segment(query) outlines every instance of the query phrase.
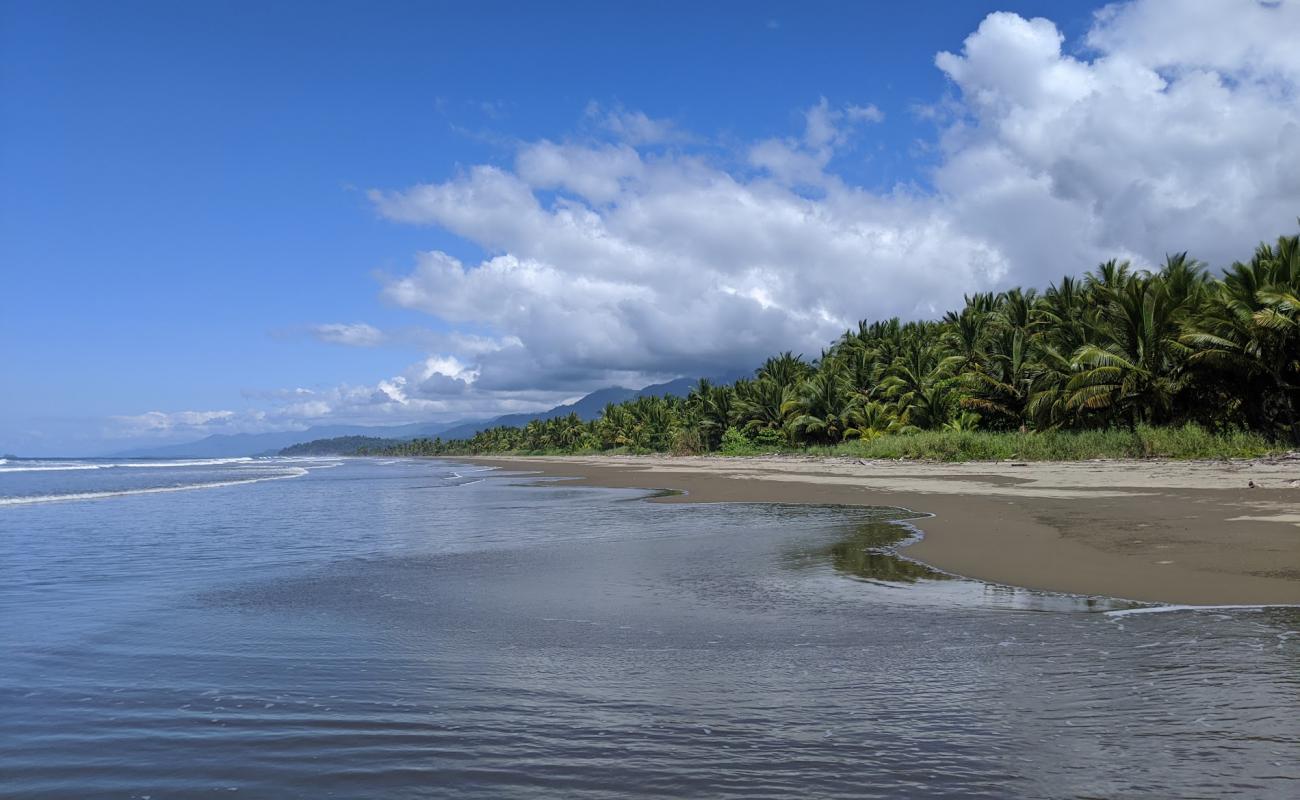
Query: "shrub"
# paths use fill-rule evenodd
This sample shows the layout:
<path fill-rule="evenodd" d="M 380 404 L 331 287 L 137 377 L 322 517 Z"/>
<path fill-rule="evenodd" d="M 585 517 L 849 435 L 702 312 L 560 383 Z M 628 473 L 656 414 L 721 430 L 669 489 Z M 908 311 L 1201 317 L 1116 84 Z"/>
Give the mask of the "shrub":
<path fill-rule="evenodd" d="M 745 433 L 734 427 L 729 427 L 723 434 L 719 452 L 724 455 L 751 455 L 757 452 L 754 444 Z"/>

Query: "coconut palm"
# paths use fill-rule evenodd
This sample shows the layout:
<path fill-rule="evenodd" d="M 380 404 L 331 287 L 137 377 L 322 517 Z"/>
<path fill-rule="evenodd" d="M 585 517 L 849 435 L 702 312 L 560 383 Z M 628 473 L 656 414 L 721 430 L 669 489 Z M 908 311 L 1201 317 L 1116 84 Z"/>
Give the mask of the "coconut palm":
<path fill-rule="evenodd" d="M 808 441 L 835 443 L 841 441 L 849 430 L 855 427 L 857 408 L 861 397 L 852 388 L 845 370 L 834 359 L 822 361 L 822 368 L 803 381 L 782 406 L 782 412 L 789 420 L 788 424 L 791 430 Z"/>
<path fill-rule="evenodd" d="M 889 367 L 880 385 L 885 397 L 893 402 L 903 423 L 924 429 L 937 427 L 947 421 L 953 398 L 949 385 L 948 365 L 943 357 L 941 348 L 916 337 L 909 342 L 904 351 Z"/>
<path fill-rule="evenodd" d="M 1227 376 L 1241 384 L 1245 421 L 1253 427 L 1283 431 L 1295 441 L 1300 441 L 1300 432 L 1297 428 L 1297 409 L 1300 405 L 1300 237 L 1281 237 L 1273 247 L 1262 243 L 1249 263 L 1234 263 L 1223 280 L 1212 286 L 1198 316 L 1189 324 L 1183 341 L 1196 349 L 1188 361 L 1203 374 Z"/>
<path fill-rule="evenodd" d="M 1188 384 L 1183 365 L 1191 350 L 1182 340 L 1182 322 L 1195 295 L 1176 291 L 1159 275 L 1131 275 L 1122 268 L 1101 272 L 1106 281 L 1093 280 L 1094 293 L 1100 304 L 1099 342 L 1082 345 L 1073 356 L 1075 372 L 1067 384 L 1066 407 L 1081 416 L 1106 410 L 1112 419 L 1122 420 L 1129 424 L 1163 422 L 1170 418 L 1175 396 Z"/>

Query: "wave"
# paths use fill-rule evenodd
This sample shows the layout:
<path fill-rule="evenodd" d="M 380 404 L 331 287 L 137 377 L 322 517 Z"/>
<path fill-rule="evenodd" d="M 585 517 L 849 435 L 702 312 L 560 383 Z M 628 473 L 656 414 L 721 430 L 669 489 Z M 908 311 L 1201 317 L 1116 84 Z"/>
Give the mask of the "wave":
<path fill-rule="evenodd" d="M 67 471 L 96 470 L 105 468 L 109 465 L 85 464 L 62 464 L 58 465 L 7 466 L 0 467 L 0 474 L 24 472 Z"/>
<path fill-rule="evenodd" d="M 223 458 L 146 462 L 135 463 L 131 462 L 115 463 L 110 466 L 133 468 L 155 468 L 216 465 L 242 463 L 250 463 L 256 460 L 251 457 L 234 457 L 230 458 Z"/>
<path fill-rule="evenodd" d="M 310 473 L 307 469 L 292 467 L 292 471 L 281 474 L 234 480 L 219 481 L 172 486 L 110 491 L 86 492 L 52 495 L 37 495 L 17 497 L 0 498 L 0 506 L 24 505 L 51 502 L 90 500 L 124 496 L 185 491 L 226 487 L 269 481 L 301 477 Z"/>
<path fill-rule="evenodd" d="M 138 462 L 79 463 L 65 462 L 43 463 L 38 462 L 13 465 L 4 460 L 0 460 L 0 474 L 22 472 L 67 471 L 78 471 L 120 468 L 158 468 L 204 466 L 212 466 L 254 462 L 255 458 L 247 457 L 227 458 Z"/>
<path fill-rule="evenodd" d="M 1164 605 L 1114 610 L 1103 612 L 1108 617 L 1121 617 L 1142 614 L 1163 613 L 1183 611 L 1200 612 L 1230 610 L 1256 611 L 1277 608 L 1300 608 L 1300 604 L 1246 604 L 1224 605 Z"/>

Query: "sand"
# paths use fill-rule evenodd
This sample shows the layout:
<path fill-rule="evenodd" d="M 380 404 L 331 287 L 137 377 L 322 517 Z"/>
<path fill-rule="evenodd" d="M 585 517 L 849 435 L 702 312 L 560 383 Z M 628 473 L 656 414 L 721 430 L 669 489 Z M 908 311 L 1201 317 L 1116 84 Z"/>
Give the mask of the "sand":
<path fill-rule="evenodd" d="M 466 459 L 511 470 L 561 477 L 596 486 L 678 490 L 686 494 L 659 498 L 654 502 L 765 502 L 893 506 L 934 515 L 912 522 L 924 536 L 903 554 L 949 572 L 995 583 L 1044 590 L 1164 603 L 1206 605 L 1300 604 L 1300 458 L 1215 462 L 1142 461 L 929 463 L 779 456 L 742 458 L 597 456 Z"/>

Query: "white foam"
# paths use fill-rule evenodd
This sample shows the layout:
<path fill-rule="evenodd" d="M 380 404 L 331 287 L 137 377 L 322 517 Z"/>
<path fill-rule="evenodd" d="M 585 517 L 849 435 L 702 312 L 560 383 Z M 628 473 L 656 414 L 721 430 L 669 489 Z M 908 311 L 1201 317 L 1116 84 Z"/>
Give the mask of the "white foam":
<path fill-rule="evenodd" d="M 1300 604 L 1242 604 L 1240 605 L 1167 605 L 1114 610 L 1103 612 L 1106 616 L 1118 617 L 1142 614 L 1162 613 L 1182 611 L 1194 611 L 1245 610 L 1255 611 L 1276 608 L 1300 608 Z"/>
<path fill-rule="evenodd" d="M 113 491 L 86 492 L 57 495 L 46 495 L 0 498 L 0 506 L 24 505 L 42 503 L 102 499 L 115 497 L 159 493 L 164 493 L 227 487 L 267 481 L 301 477 L 308 474 L 308 470 L 294 466 L 291 473 L 236 480 L 191 484 L 187 485 Z"/>
<path fill-rule="evenodd" d="M 231 458 L 222 458 L 187 460 L 164 461 L 154 462 L 133 462 L 116 463 L 109 466 L 117 467 L 142 468 L 156 468 L 215 465 L 254 462 L 253 457 L 235 457 Z"/>
<path fill-rule="evenodd" d="M 0 461 L 0 473 L 59 471 L 79 471 L 121 468 L 158 468 L 204 466 L 250 463 L 256 460 L 250 457 L 137 462 L 82 463 L 70 462 L 28 463 L 10 464 L 6 461 Z"/>
<path fill-rule="evenodd" d="M 58 464 L 56 465 L 34 465 L 8 466 L 0 467 L 0 474 L 8 473 L 29 472 L 99 470 L 112 465 L 94 464 Z"/>

